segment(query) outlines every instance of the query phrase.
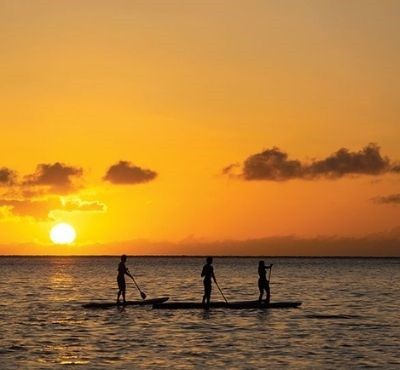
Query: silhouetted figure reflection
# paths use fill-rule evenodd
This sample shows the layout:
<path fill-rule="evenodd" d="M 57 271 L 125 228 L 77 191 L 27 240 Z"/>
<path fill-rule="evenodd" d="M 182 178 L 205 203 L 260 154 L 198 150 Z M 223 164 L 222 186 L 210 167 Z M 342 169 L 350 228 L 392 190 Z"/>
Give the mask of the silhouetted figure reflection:
<path fill-rule="evenodd" d="M 207 307 L 210 303 L 210 300 L 212 288 L 212 278 L 216 283 L 216 279 L 214 274 L 214 270 L 212 264 L 213 260 L 212 257 L 207 257 L 206 262 L 206 263 L 203 267 L 201 275 L 201 277 L 204 277 L 203 283 L 204 285 L 204 293 L 202 301 L 202 303 L 207 305 Z"/>
<path fill-rule="evenodd" d="M 258 284 L 259 289 L 260 293 L 259 297 L 259 301 L 261 304 L 263 296 L 265 290 L 266 294 L 266 303 L 269 304 L 270 302 L 270 291 L 269 280 L 267 277 L 267 270 L 269 270 L 272 268 L 273 264 L 266 266 L 264 261 L 259 261 L 258 272 L 259 277 Z"/>
<path fill-rule="evenodd" d="M 117 304 L 121 303 L 120 302 L 120 297 L 122 293 L 123 303 L 126 303 L 126 288 L 125 275 L 126 275 L 130 276 L 133 280 L 133 278 L 125 264 L 127 259 L 127 255 L 122 255 L 121 257 L 121 261 L 118 266 L 118 270 L 117 281 L 119 290 L 118 291 L 117 300 Z"/>

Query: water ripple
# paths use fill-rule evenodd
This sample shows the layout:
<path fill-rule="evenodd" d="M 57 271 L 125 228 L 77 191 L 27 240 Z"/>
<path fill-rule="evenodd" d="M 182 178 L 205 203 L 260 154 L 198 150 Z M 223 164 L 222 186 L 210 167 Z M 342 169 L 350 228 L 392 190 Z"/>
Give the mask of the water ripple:
<path fill-rule="evenodd" d="M 271 283 L 273 300 L 303 300 L 303 308 L 294 310 L 261 310 L 157 311 L 147 307 L 130 307 L 91 311 L 82 309 L 81 304 L 93 300 L 115 300 L 115 275 L 118 258 L 55 258 L 0 258 L 0 327 L 1 333 L 0 358 L 3 369 L 47 369 L 70 367 L 85 369 L 138 369 L 145 368 L 168 369 L 209 368 L 248 369 L 271 368 L 400 368 L 398 345 L 400 338 L 400 319 L 398 306 L 400 270 L 398 261 L 387 259 L 274 259 L 274 270 Z M 150 296 L 155 292 L 160 295 L 170 295 L 173 300 L 199 300 L 203 292 L 199 272 L 204 260 L 197 258 L 141 258 L 130 258 L 128 263 L 132 270 L 140 272 L 137 276 L 143 290 Z M 215 258 L 215 269 L 221 286 L 228 299 L 254 299 L 257 295 L 257 259 L 247 258 Z M 140 298 L 132 285 L 128 285 L 129 299 Z M 215 289 L 213 299 L 221 299 Z"/>

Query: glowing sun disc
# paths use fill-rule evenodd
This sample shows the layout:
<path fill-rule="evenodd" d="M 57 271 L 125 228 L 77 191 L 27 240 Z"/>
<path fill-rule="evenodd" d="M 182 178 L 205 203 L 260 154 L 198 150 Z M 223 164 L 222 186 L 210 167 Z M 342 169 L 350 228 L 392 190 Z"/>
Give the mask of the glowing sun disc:
<path fill-rule="evenodd" d="M 53 243 L 58 244 L 70 244 L 75 241 L 76 236 L 76 232 L 72 225 L 71 225 L 67 223 L 59 223 L 53 227 L 50 232 L 50 237 Z"/>

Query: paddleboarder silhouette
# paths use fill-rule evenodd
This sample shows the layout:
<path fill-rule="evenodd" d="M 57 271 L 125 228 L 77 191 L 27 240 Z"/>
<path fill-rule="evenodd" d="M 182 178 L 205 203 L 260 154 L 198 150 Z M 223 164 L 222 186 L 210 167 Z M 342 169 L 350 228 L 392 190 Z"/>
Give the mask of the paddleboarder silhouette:
<path fill-rule="evenodd" d="M 216 279 L 214 274 L 214 270 L 212 264 L 213 260 L 211 256 L 206 258 L 206 263 L 203 267 L 201 275 L 201 277 L 204 277 L 203 283 L 204 285 L 204 293 L 202 301 L 202 304 L 206 304 L 207 306 L 211 303 L 210 302 L 212 287 L 212 281 L 213 279 L 216 284 Z"/>
<path fill-rule="evenodd" d="M 117 300 L 117 304 L 121 303 L 120 302 L 120 299 L 121 293 L 124 305 L 126 302 L 126 288 L 125 275 L 127 275 L 133 279 L 133 277 L 129 271 L 125 264 L 127 259 L 127 255 L 121 255 L 121 260 L 118 266 L 118 270 L 117 281 L 119 290 L 118 291 Z"/>
<path fill-rule="evenodd" d="M 264 261 L 259 261 L 258 272 L 259 277 L 258 284 L 259 289 L 260 293 L 259 297 L 259 301 L 261 304 L 263 296 L 265 290 L 266 294 L 266 303 L 269 304 L 271 295 L 270 294 L 270 290 L 269 279 L 267 279 L 267 270 L 271 270 L 273 264 L 266 266 Z"/>

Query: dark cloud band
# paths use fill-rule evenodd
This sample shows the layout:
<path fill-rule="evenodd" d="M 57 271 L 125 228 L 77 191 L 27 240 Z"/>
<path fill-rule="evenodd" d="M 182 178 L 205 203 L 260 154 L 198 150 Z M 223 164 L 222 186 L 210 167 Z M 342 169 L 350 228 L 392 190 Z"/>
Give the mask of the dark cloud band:
<path fill-rule="evenodd" d="M 235 174 L 238 165 L 230 165 L 223 169 L 223 174 L 241 178 L 245 180 L 257 180 L 284 181 L 292 179 L 306 179 L 310 180 L 322 178 L 334 179 L 354 175 L 378 175 L 389 172 L 400 172 L 400 166 L 392 164 L 388 157 L 383 157 L 380 153 L 380 148 L 375 144 L 369 144 L 361 150 L 357 152 L 352 152 L 345 148 L 340 149 L 326 158 L 305 163 L 297 159 L 290 159 L 287 153 L 275 147 L 253 155 L 249 156 L 244 162 L 240 172 Z"/>

